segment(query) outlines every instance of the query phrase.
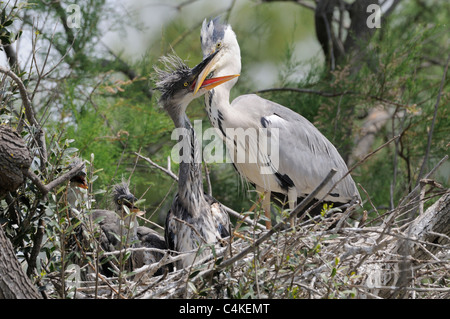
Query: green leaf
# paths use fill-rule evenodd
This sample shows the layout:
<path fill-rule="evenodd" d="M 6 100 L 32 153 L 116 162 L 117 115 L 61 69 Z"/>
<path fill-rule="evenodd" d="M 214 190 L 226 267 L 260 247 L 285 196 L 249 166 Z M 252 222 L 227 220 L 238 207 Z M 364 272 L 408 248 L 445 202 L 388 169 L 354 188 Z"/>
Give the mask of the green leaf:
<path fill-rule="evenodd" d="M 189 280 L 187 284 L 189 288 L 190 289 L 196 294 L 198 293 L 195 285 L 190 281 Z"/>
<path fill-rule="evenodd" d="M 334 266 L 331 273 L 331 277 L 334 277 L 336 275 L 337 271 L 335 267 Z"/>
<path fill-rule="evenodd" d="M 189 276 L 189 279 L 194 278 L 199 272 L 200 274 L 200 270 L 195 270 L 197 271 L 193 271 Z"/>
<path fill-rule="evenodd" d="M 220 257 L 215 261 L 215 265 L 218 265 L 223 261 L 224 257 L 222 257 L 224 256 Z"/>

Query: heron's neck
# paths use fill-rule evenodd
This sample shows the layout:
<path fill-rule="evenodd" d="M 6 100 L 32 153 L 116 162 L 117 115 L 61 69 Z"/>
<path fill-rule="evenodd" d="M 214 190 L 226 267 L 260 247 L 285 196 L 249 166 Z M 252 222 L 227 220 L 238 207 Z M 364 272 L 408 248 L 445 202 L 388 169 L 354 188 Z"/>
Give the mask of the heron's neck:
<path fill-rule="evenodd" d="M 205 94 L 205 100 L 206 110 L 211 123 L 215 128 L 221 132 L 224 138 L 225 121 L 223 120 L 231 115 L 232 109 L 230 102 L 230 91 L 237 82 L 239 78 L 235 78 L 218 86 Z M 236 39 L 230 47 L 228 52 L 224 58 L 226 61 L 225 65 L 221 66 L 213 72 L 213 77 L 218 77 L 241 73 L 241 66 L 240 49 Z"/>
<path fill-rule="evenodd" d="M 230 91 L 231 87 L 223 85 L 221 85 L 208 92 L 205 97 L 205 101 L 206 111 L 208 115 L 210 121 L 213 126 L 225 137 L 225 126 L 224 119 L 227 118 L 229 113 L 233 111 L 231 110 L 230 97 Z"/>
<path fill-rule="evenodd" d="M 194 130 L 186 114 L 184 114 L 178 121 L 176 125 L 179 130 L 180 138 L 179 144 L 180 148 L 179 152 L 180 158 L 178 192 L 179 199 L 187 209 L 188 213 L 194 216 L 200 212 L 200 207 L 205 201 L 203 194 L 203 187 L 201 155 L 201 149 Z"/>

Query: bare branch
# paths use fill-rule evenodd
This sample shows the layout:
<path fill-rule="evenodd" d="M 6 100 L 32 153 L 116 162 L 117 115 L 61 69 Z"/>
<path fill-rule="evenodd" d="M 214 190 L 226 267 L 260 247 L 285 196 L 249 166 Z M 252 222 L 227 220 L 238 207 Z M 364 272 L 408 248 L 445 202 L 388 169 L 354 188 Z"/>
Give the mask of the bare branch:
<path fill-rule="evenodd" d="M 169 169 L 167 169 L 159 165 L 154 162 L 149 158 L 145 157 L 140 154 L 136 152 L 134 152 L 135 155 L 143 159 L 154 167 L 157 168 L 165 173 L 176 181 L 178 182 L 178 176 Z"/>
<path fill-rule="evenodd" d="M 41 192 L 44 196 L 54 188 L 63 183 L 67 181 L 76 175 L 82 170 L 84 166 L 84 162 L 81 162 L 76 165 L 69 171 L 51 182 L 46 185 L 45 185 L 40 181 L 39 177 L 35 175 L 32 171 L 24 171 L 24 175 L 25 175 L 31 179 L 32 181 Z"/>
<path fill-rule="evenodd" d="M 11 78 L 15 82 L 18 87 L 21 96 L 22 102 L 25 108 L 25 113 L 28 120 L 31 125 L 35 126 L 36 130 L 37 139 L 37 143 L 40 149 L 39 151 L 41 162 L 41 168 L 44 169 L 47 162 L 47 152 L 45 139 L 45 135 L 40 125 L 36 119 L 34 110 L 31 103 L 28 93 L 21 79 L 12 71 L 0 66 L 0 72 L 5 74 Z M 19 133 L 22 129 L 22 125 L 19 121 L 18 128 Z"/>
<path fill-rule="evenodd" d="M 25 108 L 25 112 L 28 120 L 30 124 L 35 126 L 38 128 L 40 128 L 39 124 L 36 120 L 34 110 L 31 104 L 31 102 L 26 89 L 22 81 L 21 80 L 15 73 L 10 70 L 4 68 L 4 67 L 0 66 L 0 72 L 5 74 L 9 76 L 17 85 Z"/>
<path fill-rule="evenodd" d="M 328 182 L 335 175 L 337 171 L 333 169 L 330 172 L 320 184 L 316 187 L 314 191 L 310 194 L 295 208 L 290 212 L 289 216 L 285 217 L 283 221 L 277 224 L 269 231 L 262 236 L 252 245 L 248 247 L 242 251 L 237 255 L 223 262 L 216 267 L 217 268 L 210 271 L 216 271 L 224 268 L 243 258 L 248 254 L 253 251 L 262 243 L 268 239 L 276 232 L 282 228 L 291 218 L 297 215 L 299 211 L 303 210 L 309 203 L 317 194 Z"/>

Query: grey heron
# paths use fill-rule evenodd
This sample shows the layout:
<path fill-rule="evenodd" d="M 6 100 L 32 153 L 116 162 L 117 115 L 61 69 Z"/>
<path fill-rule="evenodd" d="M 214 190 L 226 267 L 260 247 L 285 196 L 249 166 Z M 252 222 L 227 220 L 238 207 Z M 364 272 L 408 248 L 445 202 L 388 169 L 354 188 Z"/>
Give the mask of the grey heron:
<path fill-rule="evenodd" d="M 230 91 L 238 80 L 234 79 L 208 92 L 205 96 L 205 107 L 210 121 L 227 146 L 234 165 L 241 176 L 256 186 L 257 191 L 264 194 L 263 206 L 267 219 L 266 224 L 270 229 L 270 193 L 280 193 L 287 196 L 290 209 L 294 209 L 298 197 L 303 197 L 310 193 L 323 179 L 332 168 L 337 169 L 337 173 L 324 189 L 317 195 L 317 199 L 338 203 L 347 203 L 355 199 L 361 203 L 359 192 L 350 174 L 344 176 L 348 171 L 346 164 L 333 144 L 310 122 L 306 118 L 286 107 L 253 94 L 239 96 L 230 103 Z M 211 75 L 217 77 L 227 74 L 239 74 L 241 70 L 240 48 L 235 34 L 230 25 L 220 22 L 220 17 L 210 21 L 204 20 L 201 30 L 201 45 L 204 58 L 215 55 L 199 77 L 194 92 L 202 85 L 204 79 Z M 270 150 L 266 147 L 262 147 L 258 136 L 250 136 L 246 142 L 239 141 L 234 135 L 226 133 L 238 129 L 253 129 L 275 138 L 270 139 Z M 343 178 L 331 192 L 330 187 Z M 243 156 L 238 152 L 245 152 Z"/>
<path fill-rule="evenodd" d="M 238 75 L 228 75 L 218 78 L 214 78 L 203 81 L 202 85 L 197 88 L 199 92 L 194 96 L 195 85 L 198 76 L 213 58 L 214 54 L 204 60 L 191 70 L 177 55 L 173 54 L 161 59 L 165 66 L 166 70 L 155 68 L 157 77 L 156 88 L 162 93 L 159 102 L 171 117 L 176 128 L 180 130 L 180 137 L 183 141 L 183 147 L 180 151 L 180 159 L 178 189 L 166 218 L 165 231 L 165 237 L 168 248 L 178 252 L 190 252 L 176 263 L 177 270 L 192 265 L 196 257 L 195 251 L 203 244 L 213 244 L 230 235 L 230 220 L 227 213 L 215 199 L 204 192 L 202 174 L 202 164 L 200 159 L 201 149 L 193 128 L 186 114 L 186 109 L 189 103 L 209 90 L 236 77 Z M 202 257 L 207 254 L 206 250 L 196 258 Z"/>
<path fill-rule="evenodd" d="M 156 248 L 160 250 L 165 250 L 166 248 L 164 237 L 154 230 L 144 226 L 139 226 L 137 221 L 136 216 L 143 214 L 135 205 L 137 198 L 129 191 L 129 186 L 126 182 L 122 182 L 113 186 L 112 197 L 116 211 L 101 209 L 95 209 L 91 210 L 92 220 L 97 221 L 100 228 L 99 242 L 103 250 L 107 252 L 111 252 L 120 249 L 121 245 L 136 248 L 142 247 L 151 248 Z M 68 190 L 68 202 L 74 212 L 80 217 L 76 208 L 80 206 L 79 200 L 84 198 L 85 196 L 80 189 L 87 189 L 86 176 L 84 168 L 80 173 L 73 177 L 70 181 L 70 186 Z M 144 251 L 136 251 L 132 253 L 132 262 L 129 266 L 134 269 L 159 261 L 163 256 L 163 252 L 142 250 Z M 86 231 L 86 226 L 82 223 L 75 229 L 78 242 L 86 244 L 87 236 L 82 233 Z M 108 260 L 102 266 L 102 274 L 109 276 L 113 276 L 111 269 L 111 265 Z M 77 244 L 72 241 L 71 246 L 75 250 L 80 250 Z M 155 276 L 163 273 L 165 269 L 161 268 L 155 272 Z M 86 203 L 88 211 L 90 208 L 89 201 L 85 200 L 88 204 Z"/>
<path fill-rule="evenodd" d="M 69 180 L 70 183 L 67 192 L 67 201 L 73 211 L 77 209 L 82 203 L 79 201 L 86 201 L 86 197 L 83 190 L 88 189 L 88 185 L 86 180 L 86 176 L 87 176 L 85 167 L 84 165 L 80 172 L 79 172 Z M 69 171 L 71 169 L 81 162 L 81 159 L 75 158 L 68 166 Z"/>
<path fill-rule="evenodd" d="M 93 220 L 98 220 L 102 231 L 100 238 L 100 242 L 103 249 L 110 252 L 124 247 L 137 248 L 141 247 L 152 248 L 156 248 L 162 250 L 166 249 L 165 240 L 159 233 L 152 229 L 144 226 L 139 226 L 136 217 L 143 214 L 135 204 L 138 199 L 129 191 L 129 185 L 125 182 L 117 184 L 113 187 L 113 199 L 115 207 L 115 211 L 97 209 L 92 211 L 92 216 Z M 153 251 L 134 251 L 131 256 L 131 264 L 127 266 L 132 270 L 159 261 L 163 256 L 163 252 Z M 103 268 L 104 272 L 109 275 L 112 274 L 107 262 Z M 165 269 L 161 268 L 156 271 L 155 275 L 159 275 L 163 273 Z"/>

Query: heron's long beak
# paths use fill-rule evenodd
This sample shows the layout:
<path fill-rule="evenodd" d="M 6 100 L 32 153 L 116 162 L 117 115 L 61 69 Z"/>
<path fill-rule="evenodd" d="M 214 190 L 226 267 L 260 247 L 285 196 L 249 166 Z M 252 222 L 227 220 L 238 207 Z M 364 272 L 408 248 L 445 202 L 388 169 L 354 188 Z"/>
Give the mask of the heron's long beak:
<path fill-rule="evenodd" d="M 202 70 L 197 79 L 194 90 L 194 96 L 200 88 L 204 88 L 210 90 L 219 85 L 239 76 L 239 74 L 220 77 L 212 78 L 205 80 L 211 71 L 212 67 L 217 63 L 218 59 L 218 54 L 219 50 L 217 50 L 202 61 L 199 65 Z M 205 63 L 207 65 L 201 65 Z"/>
<path fill-rule="evenodd" d="M 195 95 L 200 88 L 204 88 L 205 89 L 210 90 L 217 86 L 226 82 L 234 78 L 239 76 L 239 74 L 235 75 L 232 75 L 220 77 L 213 78 L 207 79 L 203 79 L 202 83 L 198 89 L 195 89 L 194 94 Z M 199 82 L 198 80 L 197 83 Z"/>
<path fill-rule="evenodd" d="M 140 209 L 136 207 L 132 207 L 134 208 L 130 209 L 131 212 L 136 214 L 137 216 L 141 216 L 145 214 L 145 212 L 140 210 Z"/>

